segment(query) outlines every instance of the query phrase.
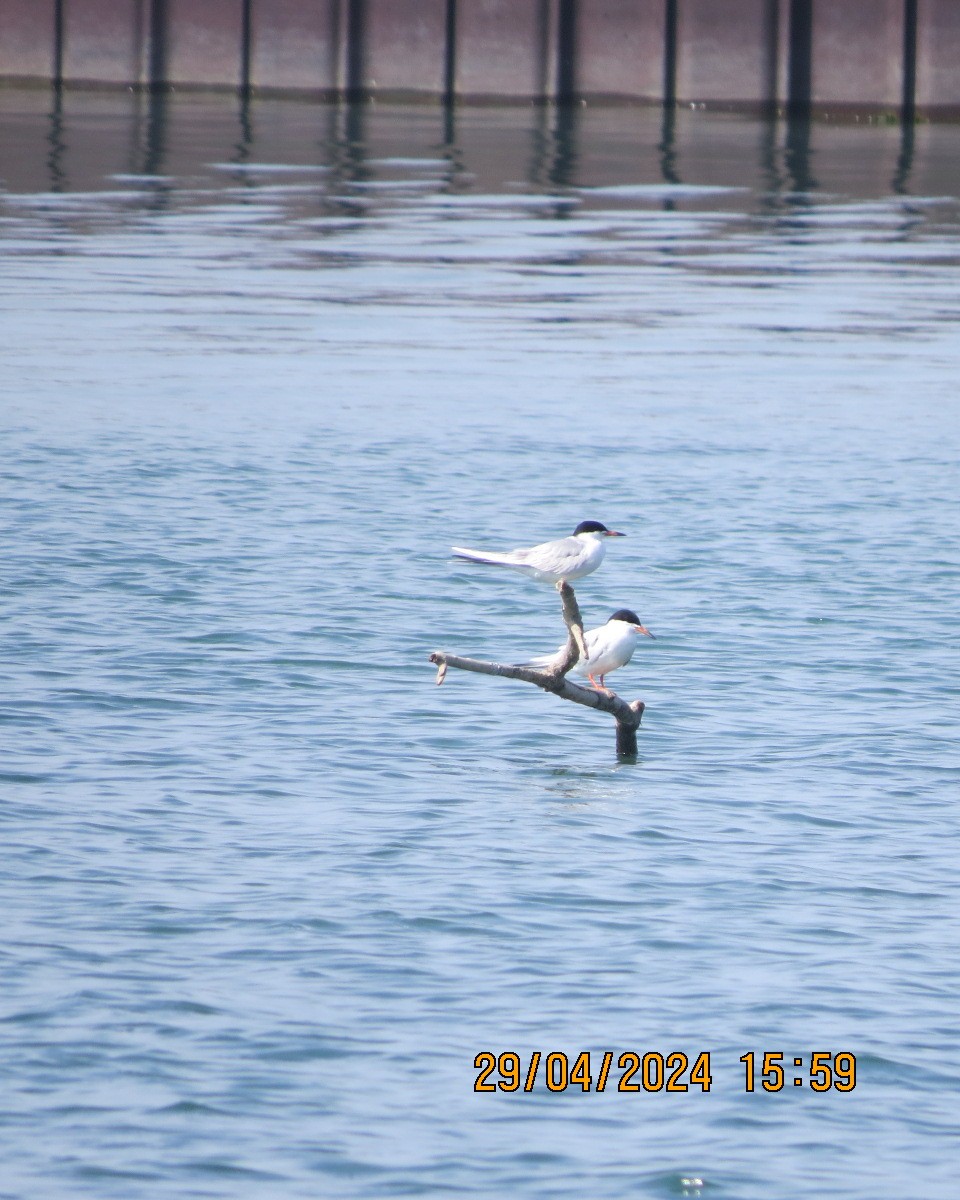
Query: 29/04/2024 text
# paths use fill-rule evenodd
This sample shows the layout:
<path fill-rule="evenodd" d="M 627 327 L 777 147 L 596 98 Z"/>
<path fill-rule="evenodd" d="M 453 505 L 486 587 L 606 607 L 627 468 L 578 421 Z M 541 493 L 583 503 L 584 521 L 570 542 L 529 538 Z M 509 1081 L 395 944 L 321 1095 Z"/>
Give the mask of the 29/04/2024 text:
<path fill-rule="evenodd" d="M 595 1055 L 583 1050 L 574 1057 L 558 1051 L 550 1052 L 533 1051 L 523 1062 L 519 1053 L 482 1051 L 475 1056 L 474 1067 L 477 1072 L 473 1091 L 483 1093 L 533 1091 L 539 1079 L 551 1093 L 577 1089 L 584 1092 L 614 1090 L 624 1093 L 710 1091 L 713 1081 L 710 1051 L 703 1051 L 692 1057 L 681 1051 L 667 1053 L 626 1051 L 616 1056 L 611 1050 Z M 819 1051 L 799 1056 L 786 1055 L 783 1051 L 749 1052 L 739 1057 L 744 1069 L 744 1091 L 754 1091 L 779 1092 L 786 1086 L 807 1087 L 816 1092 L 850 1092 L 856 1085 L 856 1059 L 852 1053 Z"/>

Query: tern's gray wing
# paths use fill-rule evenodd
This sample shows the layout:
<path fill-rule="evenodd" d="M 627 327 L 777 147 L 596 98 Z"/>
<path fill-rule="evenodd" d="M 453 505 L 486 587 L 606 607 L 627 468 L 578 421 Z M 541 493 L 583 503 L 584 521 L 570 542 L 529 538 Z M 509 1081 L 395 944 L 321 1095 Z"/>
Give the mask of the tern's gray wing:
<path fill-rule="evenodd" d="M 541 544 L 525 551 L 515 551 L 519 561 L 543 571 L 555 574 L 562 574 L 581 559 L 584 549 L 582 542 L 573 536 Z"/>
<path fill-rule="evenodd" d="M 520 665 L 532 667 L 546 668 L 558 662 L 566 653 L 567 643 L 563 643 L 554 653 L 538 656 Z M 597 651 L 598 639 L 603 627 L 585 631 L 585 641 L 588 659 L 593 658 Z M 582 666 L 584 660 L 580 660 L 575 666 Z"/>
<path fill-rule="evenodd" d="M 537 656 L 518 665 L 526 667 L 541 669 L 549 668 L 559 661 L 566 649 L 566 644 L 560 647 L 552 654 L 548 654 Z"/>

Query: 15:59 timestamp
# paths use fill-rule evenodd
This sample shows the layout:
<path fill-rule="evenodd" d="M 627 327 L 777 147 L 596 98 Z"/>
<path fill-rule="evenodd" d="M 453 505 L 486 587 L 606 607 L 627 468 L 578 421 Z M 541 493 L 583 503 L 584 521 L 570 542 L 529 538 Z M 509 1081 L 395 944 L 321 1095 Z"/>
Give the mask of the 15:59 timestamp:
<path fill-rule="evenodd" d="M 792 1057 L 786 1062 L 784 1052 L 764 1052 L 761 1058 L 752 1051 L 741 1056 L 739 1061 L 745 1065 L 745 1091 L 755 1092 L 758 1070 L 761 1088 L 768 1092 L 780 1092 L 788 1081 L 795 1087 L 809 1086 L 815 1092 L 826 1092 L 832 1088 L 840 1092 L 851 1092 L 856 1085 L 856 1061 L 854 1055 L 848 1052 L 833 1054 L 826 1052 L 812 1052 L 809 1057 L 809 1066 L 804 1057 Z"/>

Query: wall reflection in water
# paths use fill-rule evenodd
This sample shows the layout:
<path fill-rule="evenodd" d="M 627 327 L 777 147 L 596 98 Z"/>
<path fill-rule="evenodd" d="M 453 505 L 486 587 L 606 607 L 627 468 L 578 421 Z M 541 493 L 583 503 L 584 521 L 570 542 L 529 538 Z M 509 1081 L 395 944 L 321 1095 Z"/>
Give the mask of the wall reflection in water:
<path fill-rule="evenodd" d="M 375 183 L 384 160 L 423 160 L 442 164 L 437 187 L 451 191 L 497 192 L 509 187 L 561 195 L 567 190 L 627 186 L 665 189 L 655 202 L 666 208 L 700 203 L 682 192 L 686 186 L 736 188 L 722 200 L 723 208 L 802 209 L 817 192 L 855 197 L 955 193 L 958 130 L 950 126 L 817 121 L 802 105 L 745 116 L 672 107 L 554 106 L 492 107 L 375 105 L 364 101 L 325 104 L 235 96 L 187 96 L 170 93 L 96 93 L 57 88 L 46 92 L 7 90 L 0 95 L 0 168 L 5 189 L 16 194 L 101 190 L 119 175 L 151 183 L 159 200 L 173 181 L 196 180 L 231 163 L 242 169 L 260 163 L 323 170 L 317 197 L 361 217 L 370 206 L 350 189 Z"/>

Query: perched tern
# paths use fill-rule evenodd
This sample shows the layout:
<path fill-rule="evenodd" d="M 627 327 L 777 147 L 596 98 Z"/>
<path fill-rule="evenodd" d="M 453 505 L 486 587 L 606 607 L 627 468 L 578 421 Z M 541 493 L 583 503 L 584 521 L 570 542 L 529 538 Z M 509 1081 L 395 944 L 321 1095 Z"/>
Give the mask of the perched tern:
<path fill-rule="evenodd" d="M 644 635 L 653 638 L 653 634 L 643 626 L 636 614 L 630 610 L 620 609 L 613 613 L 604 625 L 585 632 L 587 659 L 582 659 L 572 668 L 575 673 L 590 680 L 591 685 L 598 690 L 604 690 L 604 678 L 606 674 L 629 663 L 637 646 L 639 636 Z M 566 650 L 564 645 L 553 655 L 540 656 L 522 665 L 542 668 L 546 668 L 557 662 Z M 599 677 L 599 685 L 594 677 Z"/>
<path fill-rule="evenodd" d="M 583 521 L 576 528 L 571 536 L 540 544 L 533 547 L 498 553 L 486 553 L 460 547 L 452 547 L 456 557 L 480 563 L 509 567 L 543 583 L 559 584 L 585 576 L 598 568 L 603 560 L 606 547 L 606 538 L 626 536 L 595 521 Z"/>

